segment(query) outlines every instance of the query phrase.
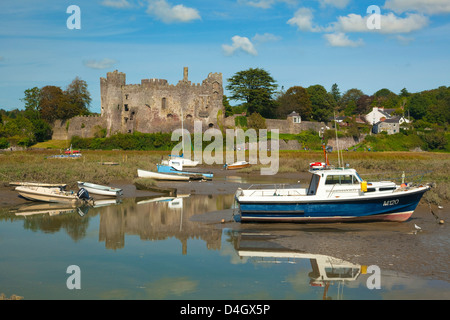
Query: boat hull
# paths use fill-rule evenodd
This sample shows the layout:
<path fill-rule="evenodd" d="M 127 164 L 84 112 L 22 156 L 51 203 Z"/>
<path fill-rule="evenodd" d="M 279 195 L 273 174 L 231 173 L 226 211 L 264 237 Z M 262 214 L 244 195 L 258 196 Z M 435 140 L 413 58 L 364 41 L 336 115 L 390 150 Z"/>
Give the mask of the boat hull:
<path fill-rule="evenodd" d="M 246 168 L 251 166 L 251 164 L 245 161 L 239 161 L 241 162 L 236 162 L 232 164 L 228 165 L 227 163 L 225 166 L 226 170 L 236 170 Z"/>
<path fill-rule="evenodd" d="M 95 184 L 91 183 L 83 182 L 78 181 L 77 183 L 79 188 L 83 188 L 87 190 L 89 194 L 94 194 L 98 195 L 114 197 L 118 197 L 122 195 L 123 193 L 122 189 L 111 187 L 100 185 Z"/>
<path fill-rule="evenodd" d="M 322 199 L 308 199 L 309 196 L 297 197 L 297 200 L 288 201 L 285 199 L 276 200 L 277 196 L 267 197 L 261 197 L 258 199 L 250 199 L 251 197 L 236 197 L 239 206 L 240 214 L 238 218 L 241 222 L 257 221 L 278 222 L 322 222 L 367 221 L 405 221 L 410 218 L 428 187 L 421 187 L 413 190 L 398 192 L 375 196 L 362 196 L 350 198 Z"/>
<path fill-rule="evenodd" d="M 195 178 L 209 180 L 213 178 L 213 174 L 211 173 L 194 172 L 177 170 L 177 169 L 169 165 L 159 165 L 158 163 L 157 167 L 158 173 L 163 173 L 184 175 L 189 177 L 191 179 L 197 179 Z"/>
<path fill-rule="evenodd" d="M 246 164 L 242 165 L 231 165 L 226 167 L 227 170 L 236 170 L 245 168 L 250 167 L 250 164 Z"/>
<path fill-rule="evenodd" d="M 157 180 L 162 180 L 181 181 L 185 181 L 189 180 L 189 176 L 180 175 L 176 174 L 166 174 L 149 171 L 138 169 L 138 177 L 143 178 L 149 178 Z"/>
<path fill-rule="evenodd" d="M 29 187 L 30 188 L 24 187 L 16 187 L 16 191 L 23 197 L 30 200 L 37 201 L 49 202 L 66 203 L 75 203 L 79 201 L 79 199 L 76 194 L 61 191 L 59 192 L 56 190 L 51 190 L 54 188 L 47 188 L 35 187 L 37 188 Z"/>

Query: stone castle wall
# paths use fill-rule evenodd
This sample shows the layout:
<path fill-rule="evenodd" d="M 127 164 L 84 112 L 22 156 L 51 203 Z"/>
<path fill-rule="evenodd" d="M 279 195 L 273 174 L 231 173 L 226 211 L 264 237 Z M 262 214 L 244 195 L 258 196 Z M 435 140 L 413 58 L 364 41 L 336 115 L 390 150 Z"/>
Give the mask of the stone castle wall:
<path fill-rule="evenodd" d="M 52 139 L 57 140 L 69 140 L 73 136 L 79 136 L 83 138 L 94 137 L 95 133 L 101 129 L 106 127 L 105 119 L 100 116 L 78 116 L 72 118 L 68 120 L 56 120 L 53 126 L 53 134 Z"/>
<path fill-rule="evenodd" d="M 194 121 L 202 121 L 203 128 L 216 127 L 223 114 L 223 89 L 221 73 L 210 73 L 206 79 L 200 84 L 193 84 L 188 79 L 188 69 L 184 68 L 183 80 L 181 80 L 175 85 L 169 84 L 165 79 L 143 79 L 140 84 L 126 85 L 125 74 L 115 71 L 107 74 L 107 77 L 100 80 L 101 92 L 101 114 L 106 120 L 106 125 L 108 136 L 117 132 L 130 133 L 137 131 L 145 133 L 164 132 L 170 132 L 181 127 L 182 121 L 185 128 L 192 132 Z"/>
<path fill-rule="evenodd" d="M 85 117 L 75 117 L 65 121 L 56 121 L 53 128 L 53 140 L 67 140 L 73 136 L 92 137 L 101 128 L 106 129 L 108 136 L 118 133 L 131 133 L 137 131 L 144 133 L 169 132 L 182 127 L 182 118 L 184 128 L 193 133 L 194 121 L 201 121 L 203 130 L 213 127 L 217 128 L 223 117 L 223 86 L 221 73 L 210 73 L 202 83 L 192 83 L 188 79 L 188 67 L 183 69 L 183 78 L 176 85 L 170 84 L 164 79 L 142 79 L 140 84 L 126 84 L 126 74 L 118 71 L 108 72 L 106 78 L 100 78 L 101 107 L 101 116 Z"/>
<path fill-rule="evenodd" d="M 297 134 L 302 131 L 309 130 L 313 130 L 319 132 L 321 128 L 326 126 L 325 123 L 319 122 L 302 121 L 301 123 L 294 123 L 292 117 L 287 117 L 287 119 L 265 119 L 266 125 L 267 130 L 279 129 L 279 133 L 293 134 Z M 224 126 L 227 128 L 235 128 L 235 120 L 236 116 L 241 116 L 239 115 L 234 115 L 224 119 Z"/>

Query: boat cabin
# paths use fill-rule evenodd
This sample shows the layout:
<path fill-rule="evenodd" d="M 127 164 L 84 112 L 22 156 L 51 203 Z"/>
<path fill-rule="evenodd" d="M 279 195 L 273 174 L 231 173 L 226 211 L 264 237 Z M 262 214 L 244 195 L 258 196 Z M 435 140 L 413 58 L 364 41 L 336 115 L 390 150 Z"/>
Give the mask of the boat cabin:
<path fill-rule="evenodd" d="M 355 169 L 347 168 L 338 168 L 328 169 L 324 168 L 324 169 L 309 170 L 312 174 L 309 186 L 307 190 L 307 195 L 315 195 L 331 197 L 338 197 L 341 195 L 352 195 L 350 194 L 360 195 L 364 192 L 388 191 L 391 192 L 397 188 L 394 182 L 389 181 L 373 182 L 367 182 L 362 179 Z"/>

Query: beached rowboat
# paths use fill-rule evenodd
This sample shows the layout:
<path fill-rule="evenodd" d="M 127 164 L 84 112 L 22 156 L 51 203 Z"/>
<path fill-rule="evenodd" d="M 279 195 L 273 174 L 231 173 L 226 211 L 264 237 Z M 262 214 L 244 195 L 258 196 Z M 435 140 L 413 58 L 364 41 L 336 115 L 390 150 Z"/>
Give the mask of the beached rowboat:
<path fill-rule="evenodd" d="M 228 170 L 233 170 L 245 168 L 250 166 L 250 163 L 246 161 L 238 161 L 229 165 L 227 164 L 226 163 L 224 167 Z"/>
<path fill-rule="evenodd" d="M 14 189 L 23 197 L 30 200 L 38 201 L 51 202 L 72 203 L 81 202 L 90 199 L 88 193 L 85 189 L 81 189 L 76 193 L 69 191 L 65 191 L 58 188 L 49 188 L 34 186 L 19 186 Z"/>
<path fill-rule="evenodd" d="M 107 196 L 112 196 L 117 197 L 123 195 L 123 190 L 119 188 L 116 188 L 97 184 L 85 182 L 77 181 L 79 189 L 83 188 L 87 190 L 90 194 L 93 194 Z"/>
<path fill-rule="evenodd" d="M 46 187 L 63 188 L 63 189 L 67 186 L 66 184 L 50 183 L 45 183 L 27 182 L 9 182 L 9 185 L 14 186 L 27 186 L 42 187 Z"/>
<path fill-rule="evenodd" d="M 187 171 L 183 170 L 183 164 L 181 160 L 177 159 L 178 160 L 170 160 L 167 162 L 162 162 L 162 164 L 157 164 L 157 169 L 158 173 L 178 174 L 186 176 L 188 176 L 190 180 L 198 180 L 202 179 L 207 180 L 211 180 L 213 177 L 213 173 L 209 172 L 205 173 L 203 172 Z"/>
<path fill-rule="evenodd" d="M 161 173 L 150 171 L 139 169 L 138 170 L 138 177 L 141 178 L 149 178 L 157 180 L 161 180 L 182 181 L 187 181 L 191 178 L 189 176 L 181 175 L 183 174 L 178 174 L 174 173 L 174 174 L 165 173 Z"/>

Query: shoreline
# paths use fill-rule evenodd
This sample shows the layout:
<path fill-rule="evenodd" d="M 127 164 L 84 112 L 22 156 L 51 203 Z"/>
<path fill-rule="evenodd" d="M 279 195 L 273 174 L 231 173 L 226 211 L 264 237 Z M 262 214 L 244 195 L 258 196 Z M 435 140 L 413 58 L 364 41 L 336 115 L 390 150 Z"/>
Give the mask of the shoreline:
<path fill-rule="evenodd" d="M 233 210 L 229 209 L 213 212 L 205 212 L 194 215 L 189 220 L 206 224 L 214 228 L 231 230 L 248 234 L 255 234 L 267 241 L 285 249 L 316 254 L 331 255 L 336 258 L 362 265 L 377 265 L 385 272 L 403 273 L 412 278 L 416 277 L 450 282 L 450 274 L 447 267 L 450 256 L 448 230 L 448 223 L 438 224 L 426 202 L 422 200 L 410 219 L 404 222 L 387 222 L 295 223 L 237 223 L 232 218 Z M 283 184 L 309 184 L 309 176 L 296 173 L 280 173 L 275 176 L 260 177 L 259 172 L 241 173 L 213 168 L 214 177 L 212 181 L 157 182 L 157 186 L 164 188 L 177 188 L 177 195 L 211 195 L 234 194 L 237 188 L 245 188 L 251 185 L 255 179 L 260 183 Z M 124 189 L 123 198 L 159 197 L 163 194 L 146 190 L 138 190 L 131 179 L 113 181 L 109 185 Z M 0 206 L 4 208 L 19 206 L 30 201 L 20 197 L 13 187 L 2 185 L 0 189 Z M 446 222 L 450 219 L 450 202 L 445 202 L 441 210 L 432 204 L 432 210 Z M 414 226 L 419 225 L 422 229 L 419 233 Z"/>

